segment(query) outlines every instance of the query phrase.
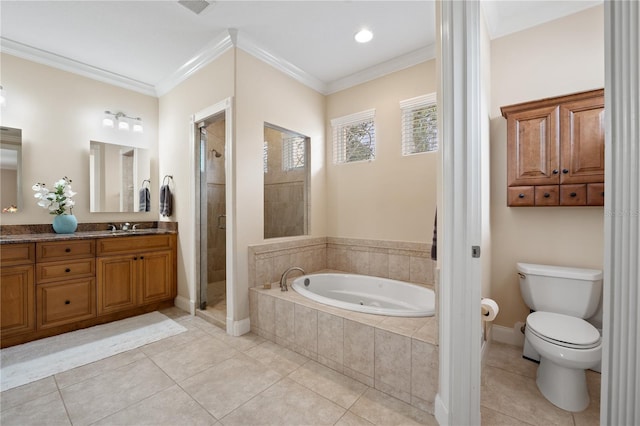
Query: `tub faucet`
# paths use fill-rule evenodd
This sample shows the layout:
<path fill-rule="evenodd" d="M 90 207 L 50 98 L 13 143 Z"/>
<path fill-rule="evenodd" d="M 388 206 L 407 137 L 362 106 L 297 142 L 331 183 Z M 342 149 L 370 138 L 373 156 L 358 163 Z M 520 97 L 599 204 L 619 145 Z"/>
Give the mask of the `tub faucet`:
<path fill-rule="evenodd" d="M 302 268 L 293 266 L 287 269 L 282 275 L 280 281 L 280 285 L 281 291 L 288 291 L 287 282 L 287 278 L 289 273 L 296 270 L 300 271 L 304 276 L 306 273 Z"/>

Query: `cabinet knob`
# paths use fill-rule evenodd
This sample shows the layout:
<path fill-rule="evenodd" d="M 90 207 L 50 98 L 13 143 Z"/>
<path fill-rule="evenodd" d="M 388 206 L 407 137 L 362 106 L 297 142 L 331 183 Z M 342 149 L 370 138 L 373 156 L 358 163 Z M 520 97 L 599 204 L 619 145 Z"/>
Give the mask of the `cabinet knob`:
<path fill-rule="evenodd" d="M 575 192 L 571 192 L 570 195 L 572 197 L 576 197 L 577 195 L 577 193 Z"/>
<path fill-rule="evenodd" d="M 517 196 L 521 199 L 525 197 L 525 194 L 521 193 Z"/>
<path fill-rule="evenodd" d="M 562 170 L 563 175 L 564 174 L 568 174 L 569 172 L 569 170 L 565 168 L 565 169 Z"/>
<path fill-rule="evenodd" d="M 137 256 L 132 259 L 136 260 L 138 259 L 138 258 Z"/>
<path fill-rule="evenodd" d="M 144 259 L 144 256 L 141 256 L 140 258 L 141 260 Z"/>
<path fill-rule="evenodd" d="M 65 251 L 66 253 L 70 253 L 71 252 L 71 248 L 66 248 Z"/>
<path fill-rule="evenodd" d="M 548 193 L 544 193 L 544 198 L 549 198 L 550 196 L 550 194 Z"/>
<path fill-rule="evenodd" d="M 555 169 L 551 172 L 554 174 L 558 174 L 559 173 L 558 169 Z"/>
<path fill-rule="evenodd" d="M 65 305 L 69 305 L 71 303 L 70 300 L 65 300 Z"/>
<path fill-rule="evenodd" d="M 70 268 L 66 268 L 65 271 L 66 273 L 71 272 L 71 269 Z"/>

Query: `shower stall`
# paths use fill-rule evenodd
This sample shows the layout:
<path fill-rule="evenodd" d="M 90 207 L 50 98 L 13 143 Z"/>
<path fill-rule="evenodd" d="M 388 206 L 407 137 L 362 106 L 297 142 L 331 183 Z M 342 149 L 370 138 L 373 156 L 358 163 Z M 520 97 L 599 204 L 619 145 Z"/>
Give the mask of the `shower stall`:
<path fill-rule="evenodd" d="M 209 319 L 221 326 L 225 326 L 226 318 L 226 203 L 225 136 L 225 118 L 223 114 L 208 119 L 199 123 L 200 139 L 200 162 L 201 166 L 200 191 L 201 219 L 201 257 L 199 303 L 200 312 Z"/>

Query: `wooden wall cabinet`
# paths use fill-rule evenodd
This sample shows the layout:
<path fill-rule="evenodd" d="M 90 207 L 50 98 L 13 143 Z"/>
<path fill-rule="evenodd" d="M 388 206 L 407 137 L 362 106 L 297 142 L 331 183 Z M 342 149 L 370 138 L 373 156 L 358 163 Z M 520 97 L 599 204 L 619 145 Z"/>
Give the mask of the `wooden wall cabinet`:
<path fill-rule="evenodd" d="M 502 107 L 501 112 L 507 120 L 507 156 L 508 206 L 569 206 L 604 205 L 604 90 L 591 91 Z"/>

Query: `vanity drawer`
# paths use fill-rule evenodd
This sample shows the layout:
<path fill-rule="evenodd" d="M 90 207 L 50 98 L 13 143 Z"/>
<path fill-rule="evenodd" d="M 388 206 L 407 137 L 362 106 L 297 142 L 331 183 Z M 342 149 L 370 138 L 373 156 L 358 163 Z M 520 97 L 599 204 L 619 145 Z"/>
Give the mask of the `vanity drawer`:
<path fill-rule="evenodd" d="M 38 262 L 63 260 L 95 257 L 95 240 L 91 239 L 86 240 L 78 240 L 36 243 L 36 257 Z"/>
<path fill-rule="evenodd" d="M 38 286 L 37 293 L 37 325 L 38 329 L 44 329 L 96 317 L 95 278 L 89 278 L 61 283 L 51 283 Z"/>
<path fill-rule="evenodd" d="M 534 197 L 534 186 L 523 186 L 519 187 L 509 187 L 507 197 L 508 206 L 533 206 L 535 198 Z"/>
<path fill-rule="evenodd" d="M 89 258 L 72 261 L 49 262 L 45 263 L 38 263 L 36 269 L 36 282 L 39 284 L 66 279 L 71 279 L 95 276 L 95 258 Z"/>
<path fill-rule="evenodd" d="M 0 266 L 7 266 L 25 264 L 34 263 L 35 259 L 35 243 L 24 243 L 22 244 L 4 244 L 0 245 Z"/>
<path fill-rule="evenodd" d="M 98 256 L 145 251 L 152 251 L 168 249 L 172 249 L 175 244 L 175 234 L 164 234 L 162 235 L 132 236 L 126 236 L 114 238 L 97 239 L 97 252 Z"/>

